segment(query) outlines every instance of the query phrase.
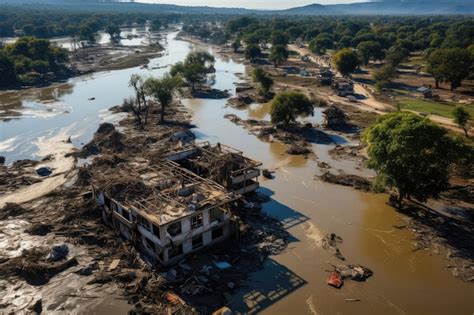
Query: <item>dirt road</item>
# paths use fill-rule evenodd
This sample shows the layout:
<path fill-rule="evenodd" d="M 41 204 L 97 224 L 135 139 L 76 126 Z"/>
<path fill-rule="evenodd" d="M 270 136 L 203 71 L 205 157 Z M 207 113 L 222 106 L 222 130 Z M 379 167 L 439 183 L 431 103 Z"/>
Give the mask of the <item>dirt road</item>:
<path fill-rule="evenodd" d="M 365 97 L 357 102 L 344 102 L 344 103 L 362 108 L 367 106 L 373 109 L 380 114 L 394 110 L 394 107 L 389 104 L 377 100 L 369 90 L 361 84 L 354 82 L 354 89 L 356 93 Z M 313 62 L 325 67 L 331 67 L 330 63 L 312 53 L 307 47 L 302 48 L 294 44 L 289 44 L 288 48 L 293 51 L 297 52 L 301 55 L 308 55 Z M 439 124 L 448 129 L 457 132 L 464 133 L 464 131 L 455 124 L 452 119 L 436 115 L 430 114 L 426 116 L 432 121 Z M 346 99 L 336 96 L 328 96 L 329 100 L 340 102 Z M 420 114 L 420 112 L 410 111 L 416 114 Z M 474 134 L 471 130 L 470 135 Z M 365 106 L 360 106 L 361 104 Z"/>

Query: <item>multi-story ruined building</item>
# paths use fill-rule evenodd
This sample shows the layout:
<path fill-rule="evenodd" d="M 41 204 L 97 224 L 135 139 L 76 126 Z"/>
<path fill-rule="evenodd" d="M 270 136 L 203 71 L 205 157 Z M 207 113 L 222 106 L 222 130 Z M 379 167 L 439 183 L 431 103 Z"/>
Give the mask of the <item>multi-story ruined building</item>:
<path fill-rule="evenodd" d="M 260 167 L 261 163 L 244 156 L 242 152 L 225 145 L 219 143 L 212 145 L 208 142 L 202 142 L 200 143 L 190 143 L 178 149 L 171 150 L 166 156 L 166 158 L 195 173 L 200 176 L 210 179 L 222 185 L 229 190 L 237 194 L 246 194 L 254 191 L 259 188 L 258 178 L 261 173 Z"/>
<path fill-rule="evenodd" d="M 120 166 L 95 173 L 92 182 L 94 198 L 101 208 L 104 221 L 118 230 L 125 239 L 131 240 L 147 254 L 164 265 L 175 263 L 185 255 L 199 250 L 228 238 L 234 231 L 235 226 L 230 209 L 240 196 L 226 189 L 214 181 L 201 177 L 171 161 L 165 159 L 156 166 L 150 167 L 145 161 L 130 163 L 125 166 Z"/>

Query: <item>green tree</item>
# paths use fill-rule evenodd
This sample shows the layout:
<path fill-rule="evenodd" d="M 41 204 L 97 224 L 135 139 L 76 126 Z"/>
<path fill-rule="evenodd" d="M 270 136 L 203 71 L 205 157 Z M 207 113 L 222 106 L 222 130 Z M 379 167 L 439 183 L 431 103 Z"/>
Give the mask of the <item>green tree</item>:
<path fill-rule="evenodd" d="M 287 45 L 288 43 L 288 38 L 286 34 L 281 31 L 277 30 L 277 31 L 272 32 L 271 37 L 271 42 L 272 46 Z"/>
<path fill-rule="evenodd" d="M 252 61 L 254 60 L 261 55 L 261 51 L 258 45 L 252 44 L 248 45 L 247 45 L 245 49 L 245 58 L 250 60 Z"/>
<path fill-rule="evenodd" d="M 381 90 L 385 88 L 388 88 L 393 78 L 395 78 L 397 74 L 396 70 L 394 66 L 390 64 L 387 64 L 382 67 L 374 72 L 373 77 L 376 82 L 375 85 L 376 89 L 380 91 Z"/>
<path fill-rule="evenodd" d="M 7 87 L 17 83 L 17 77 L 14 63 L 13 62 L 8 56 L 7 54 L 0 50 L 0 87 Z"/>
<path fill-rule="evenodd" d="M 438 197 L 441 192 L 447 189 L 449 176 L 448 167 L 459 159 L 456 141 L 448 136 L 445 129 L 434 124 L 427 118 L 421 117 L 412 113 L 396 112 L 379 117 L 376 124 L 368 128 L 362 137 L 368 145 L 369 167 L 373 168 L 377 173 L 376 183 L 381 186 L 398 189 L 398 206 L 401 207 L 403 200 L 413 197 L 423 202 L 432 197 Z"/>
<path fill-rule="evenodd" d="M 385 58 L 387 63 L 388 63 L 396 67 L 401 63 L 408 58 L 409 54 L 409 51 L 403 48 L 393 48 L 388 51 Z"/>
<path fill-rule="evenodd" d="M 268 96 L 271 89 L 274 83 L 273 79 L 269 77 L 267 73 L 261 68 L 255 68 L 252 74 L 253 80 L 255 82 L 259 84 L 259 94 L 263 96 Z"/>
<path fill-rule="evenodd" d="M 466 137 L 469 137 L 468 132 L 468 123 L 471 117 L 469 112 L 465 110 L 465 108 L 461 106 L 457 106 L 453 111 L 452 113 L 454 117 L 454 122 L 459 125 L 458 126 L 464 130 Z"/>
<path fill-rule="evenodd" d="M 452 48 L 448 49 L 440 49 L 435 51 L 427 58 L 428 68 L 428 72 L 434 77 L 436 86 L 439 89 L 439 83 L 445 81 L 450 82 L 450 87 L 452 91 L 461 86 L 463 80 L 467 78 L 472 70 L 473 60 L 469 51 L 461 48 Z"/>
<path fill-rule="evenodd" d="M 260 41 L 260 39 L 256 34 L 252 33 L 248 34 L 246 34 L 243 38 L 244 43 L 248 45 L 254 45 L 252 44 L 258 45 Z"/>
<path fill-rule="evenodd" d="M 270 51 L 269 60 L 273 62 L 275 67 L 276 67 L 281 64 L 288 59 L 289 55 L 289 53 L 285 45 L 276 45 L 272 47 Z"/>
<path fill-rule="evenodd" d="M 358 51 L 364 65 L 368 65 L 370 59 L 376 60 L 380 60 L 384 59 L 384 53 L 382 47 L 380 43 L 375 41 L 362 41 L 364 42 L 360 42 L 357 46 L 357 51 Z"/>
<path fill-rule="evenodd" d="M 360 60 L 357 53 L 353 49 L 349 48 L 345 48 L 338 51 L 334 56 L 333 60 L 337 70 L 343 75 L 346 76 L 355 71 L 360 65 Z"/>
<path fill-rule="evenodd" d="M 441 50 L 436 50 L 430 54 L 427 58 L 427 72 L 431 74 L 435 80 L 435 84 L 436 88 L 439 88 L 439 84 L 445 81 L 445 76 L 444 63 L 445 57 L 445 53 Z"/>
<path fill-rule="evenodd" d="M 292 26 L 287 29 L 285 33 L 287 34 L 290 39 L 291 40 L 293 41 L 299 38 L 303 35 L 304 30 L 305 30 L 303 26 Z"/>
<path fill-rule="evenodd" d="M 159 31 L 161 29 L 162 25 L 162 24 L 161 20 L 157 19 L 153 19 L 151 25 L 152 23 L 151 27 L 152 31 Z"/>
<path fill-rule="evenodd" d="M 121 30 L 120 29 L 116 24 L 110 24 L 106 26 L 105 31 L 110 37 L 112 41 L 113 41 L 120 37 Z"/>
<path fill-rule="evenodd" d="M 276 123 L 283 122 L 287 125 L 295 121 L 298 116 L 306 116 L 314 114 L 314 109 L 313 105 L 306 95 L 298 92 L 280 92 L 275 98 L 272 102 L 270 111 L 272 123 Z"/>
<path fill-rule="evenodd" d="M 160 103 L 161 107 L 160 118 L 160 122 L 165 122 L 165 109 L 172 103 L 175 92 L 179 91 L 182 85 L 182 80 L 177 76 L 171 76 L 168 74 L 164 74 L 163 78 L 148 78 L 144 84 L 146 93 L 153 97 Z"/>
<path fill-rule="evenodd" d="M 331 49 L 335 46 L 334 45 L 333 41 L 329 34 L 325 33 L 321 33 L 309 42 L 309 49 L 314 53 L 318 55 L 321 55 L 325 53 L 327 49 Z"/>
<path fill-rule="evenodd" d="M 206 75 L 212 71 L 215 59 L 210 53 L 203 51 L 196 51 L 188 54 L 184 62 L 179 62 L 172 66 L 169 73 L 173 76 L 181 75 L 191 86 L 193 93 L 195 90 L 195 84 L 205 81 Z"/>
<path fill-rule="evenodd" d="M 93 44 L 94 43 L 96 42 L 95 35 L 95 33 L 92 28 L 83 25 L 79 30 L 79 36 L 80 40 L 84 40 L 88 41 Z"/>
<path fill-rule="evenodd" d="M 240 38 L 239 40 L 238 38 L 234 40 L 231 45 L 233 49 L 234 53 L 236 53 L 239 49 L 241 46 Z"/>

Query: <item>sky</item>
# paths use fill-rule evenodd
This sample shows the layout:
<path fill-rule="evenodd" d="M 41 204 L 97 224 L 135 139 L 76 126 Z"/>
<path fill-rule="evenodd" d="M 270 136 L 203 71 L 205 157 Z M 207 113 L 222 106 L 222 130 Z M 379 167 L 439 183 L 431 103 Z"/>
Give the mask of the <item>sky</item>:
<path fill-rule="evenodd" d="M 284 9 L 302 6 L 314 3 L 323 4 L 338 4 L 343 3 L 366 2 L 370 0 L 135 0 L 136 2 L 157 3 L 162 3 L 191 6 L 202 6 L 225 7 L 232 7 L 256 9 Z"/>

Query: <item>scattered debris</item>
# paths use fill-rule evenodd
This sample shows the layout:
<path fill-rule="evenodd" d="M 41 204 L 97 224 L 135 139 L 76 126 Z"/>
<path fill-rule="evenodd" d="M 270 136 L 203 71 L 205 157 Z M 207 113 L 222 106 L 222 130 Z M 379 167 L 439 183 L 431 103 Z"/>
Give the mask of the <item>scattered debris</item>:
<path fill-rule="evenodd" d="M 69 249 L 67 245 L 66 244 L 62 244 L 58 245 L 54 245 L 47 257 L 47 260 L 50 261 L 58 261 L 63 259 L 66 258 L 69 252 Z"/>
<path fill-rule="evenodd" d="M 337 265 L 336 267 L 335 265 L 336 272 L 340 274 L 343 279 L 347 279 L 349 278 L 353 280 L 361 282 L 366 280 L 373 275 L 373 272 L 369 269 L 360 265 Z"/>
<path fill-rule="evenodd" d="M 40 223 L 39 224 L 35 224 L 24 231 L 32 235 L 44 236 L 51 232 L 53 228 L 52 224 Z"/>
<path fill-rule="evenodd" d="M 334 270 L 329 276 L 327 280 L 327 284 L 336 288 L 341 288 L 344 282 L 342 277 L 340 273 L 335 271 Z"/>
<path fill-rule="evenodd" d="M 305 147 L 296 145 L 291 145 L 285 152 L 291 155 L 306 155 L 310 153 L 312 151 Z"/>
<path fill-rule="evenodd" d="M 323 112 L 325 116 L 325 126 L 330 128 L 334 127 L 338 127 L 346 124 L 346 116 L 343 110 L 333 104 L 323 111 Z"/>
<path fill-rule="evenodd" d="M 221 262 L 215 262 L 214 265 L 221 270 L 224 270 L 232 267 L 232 265 L 227 262 L 223 261 L 219 261 Z"/>
<path fill-rule="evenodd" d="M 372 182 L 365 178 L 356 175 L 350 174 L 342 174 L 336 175 L 330 172 L 325 171 L 319 178 L 324 181 L 330 183 L 353 187 L 353 188 L 362 190 L 366 191 L 370 191 L 372 187 Z"/>
<path fill-rule="evenodd" d="M 273 173 L 276 173 L 273 171 L 271 171 L 267 169 L 263 169 L 262 171 L 262 175 L 266 178 L 268 179 L 272 179 L 274 178 Z"/>
<path fill-rule="evenodd" d="M 255 100 L 251 97 L 252 96 L 239 94 L 240 95 L 234 96 L 236 97 L 229 98 L 228 103 L 230 106 L 238 108 L 246 107 L 251 104 L 255 102 Z"/>
<path fill-rule="evenodd" d="M 52 174 L 52 170 L 50 168 L 46 167 L 43 167 L 39 168 L 35 170 L 38 175 L 44 177 L 48 176 Z"/>
<path fill-rule="evenodd" d="M 327 233 L 321 241 L 321 247 L 325 249 L 333 252 L 333 255 L 337 258 L 343 261 L 345 261 L 345 259 L 338 247 L 338 243 L 339 244 L 343 242 L 342 238 L 334 233 Z"/>
<path fill-rule="evenodd" d="M 3 220 L 7 219 L 10 217 L 15 217 L 25 213 L 27 210 L 23 207 L 18 204 L 14 203 L 6 203 L 4 207 L 0 209 L 0 219 Z"/>
<path fill-rule="evenodd" d="M 119 264 L 121 260 L 119 259 L 113 259 L 112 263 L 109 266 L 109 271 L 111 271 L 115 269 Z"/>
<path fill-rule="evenodd" d="M 191 131 L 188 129 L 184 129 L 186 130 L 179 131 L 173 134 L 170 138 L 171 141 L 185 143 L 189 143 L 195 140 L 196 138 L 195 134 Z"/>
<path fill-rule="evenodd" d="M 226 90 L 222 91 L 221 90 L 210 88 L 204 87 L 200 89 L 196 89 L 196 90 L 191 92 L 191 96 L 195 98 L 208 99 L 223 99 L 228 98 L 232 95 Z"/>
<path fill-rule="evenodd" d="M 42 303 L 42 299 L 38 299 L 32 307 L 30 307 L 30 310 L 34 312 L 36 314 L 41 314 L 43 310 Z"/>

